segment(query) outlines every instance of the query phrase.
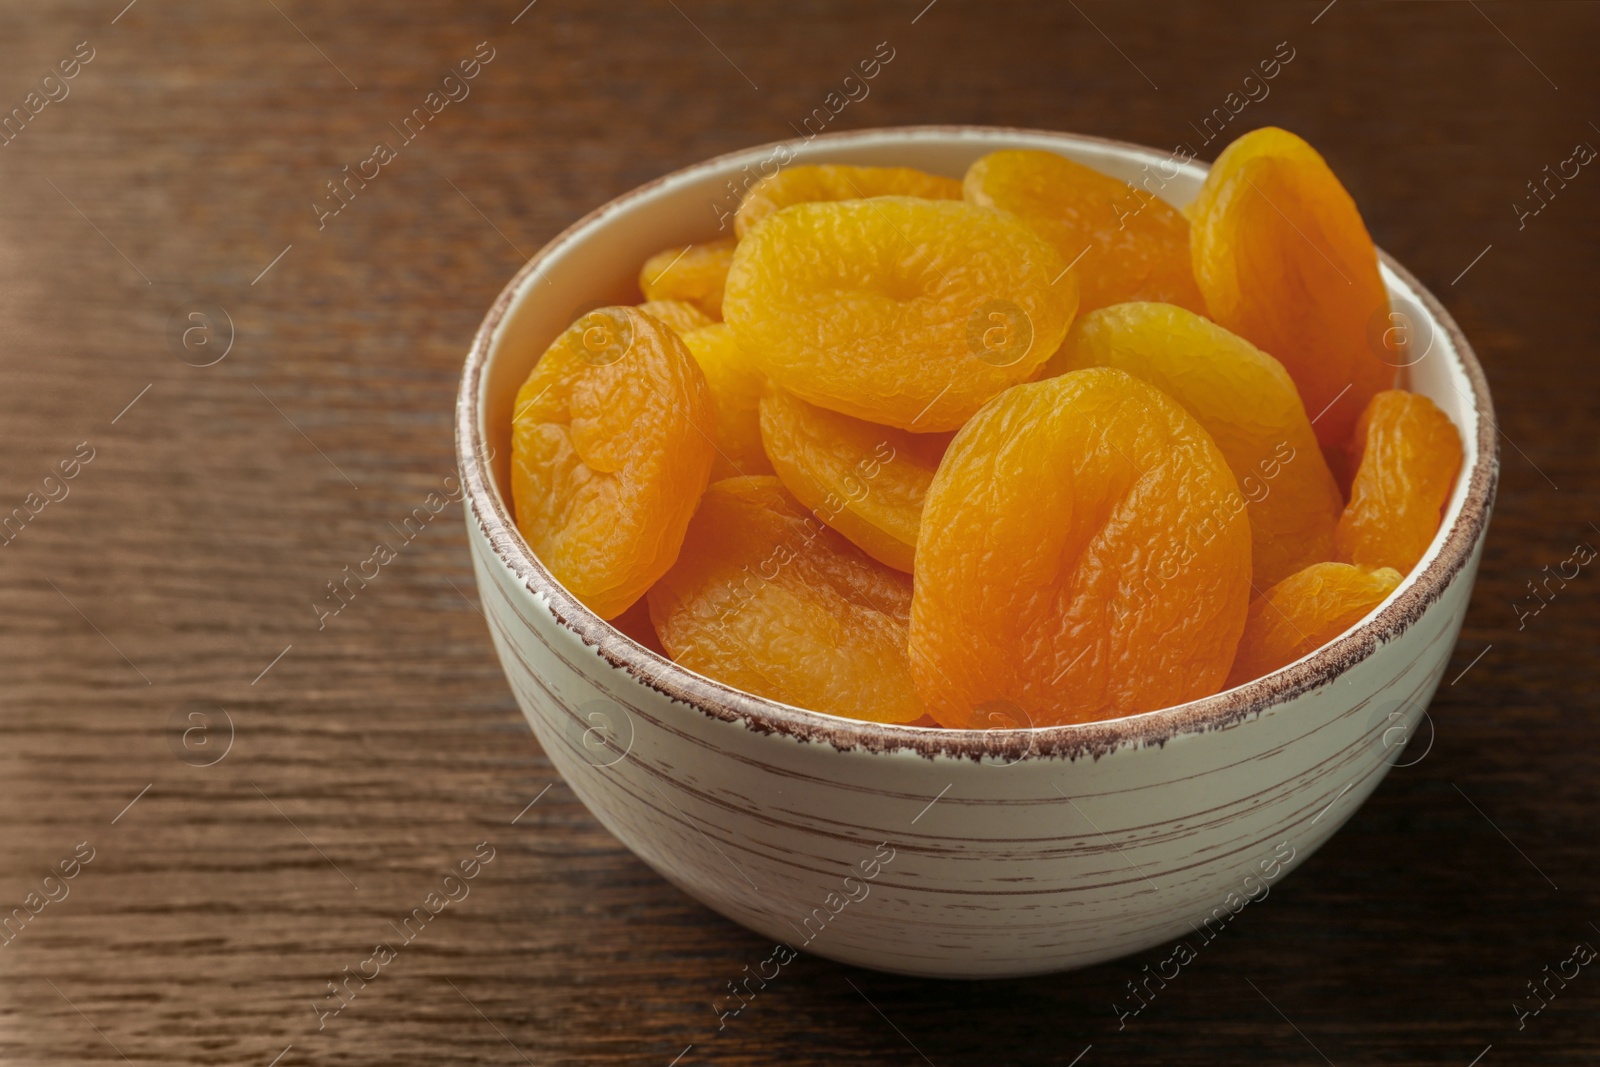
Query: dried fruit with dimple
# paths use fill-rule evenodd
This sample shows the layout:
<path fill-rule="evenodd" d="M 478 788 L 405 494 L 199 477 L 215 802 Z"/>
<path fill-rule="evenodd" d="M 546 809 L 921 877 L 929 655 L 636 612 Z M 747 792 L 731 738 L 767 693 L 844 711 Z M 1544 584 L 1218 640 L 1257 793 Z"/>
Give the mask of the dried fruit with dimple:
<path fill-rule="evenodd" d="M 712 482 L 731 477 L 774 473 L 763 448 L 758 407 L 765 382 L 741 350 L 733 331 L 725 324 L 718 323 L 683 333 L 682 338 L 704 373 L 711 391 L 716 415 L 716 455 L 711 474 Z"/>
<path fill-rule="evenodd" d="M 646 260 L 639 274 L 638 284 L 647 301 L 678 300 L 692 304 L 716 322 L 722 320 L 724 286 L 736 243 L 731 237 L 697 244 L 692 244 L 665 249 Z"/>
<path fill-rule="evenodd" d="M 1232 664 L 1250 597 L 1250 531 L 1244 515 L 1229 506 L 1238 489 L 1224 458 L 1203 428 L 1170 397 L 1120 370 L 1096 367 L 1013 388 L 990 403 L 955 436 L 926 495 L 917 549 L 909 651 L 918 690 L 931 713 L 946 727 L 989 727 L 982 710 L 1004 701 L 1034 726 L 1093 721 L 1153 710 L 1214 693 Z"/>
<path fill-rule="evenodd" d="M 880 722 L 911 722 L 924 713 L 913 686 L 905 650 L 911 595 L 911 579 L 871 560 L 838 534 L 819 523 L 771 476 L 727 479 L 707 487 L 687 534 L 677 563 L 647 594 L 650 615 L 663 645 L 678 664 L 736 688 L 804 708 Z"/>
<path fill-rule="evenodd" d="M 1357 424 L 1355 440 L 1355 470 L 1350 499 L 1336 530 L 1337 559 L 1367 567 L 1391 567 L 1407 574 L 1420 560 L 1436 534 L 1463 459 L 1462 439 L 1453 423 L 1431 400 L 1419 394 L 1392 390 L 1374 396 Z"/>
<path fill-rule="evenodd" d="M 780 389 L 770 387 L 760 401 L 760 431 L 766 453 L 787 489 L 816 515 L 878 561 L 902 571 L 911 572 L 924 496 L 939 461 L 937 446 L 913 433 L 867 422 L 814 406 Z"/>
<path fill-rule="evenodd" d="M 1074 278 L 1061 276 L 1064 267 L 1054 248 L 1012 215 L 955 201 L 883 196 L 874 199 L 798 204 L 772 215 L 740 242 L 728 275 L 724 310 L 741 343 L 770 381 L 812 403 L 869 421 L 920 432 L 954 430 L 995 394 L 1028 378 L 1058 346 L 1078 305 Z"/>
<path fill-rule="evenodd" d="M 717 322 L 694 305 L 682 300 L 661 299 L 663 300 L 649 300 L 637 306 L 639 310 L 655 317 L 676 331 L 681 335 L 690 331 L 712 325 Z"/>
<path fill-rule="evenodd" d="M 1193 267 L 1210 317 L 1278 359 L 1294 379 L 1324 448 L 1345 447 L 1356 420 L 1371 398 L 1394 382 L 1396 364 L 1379 357 L 1388 350 L 1372 336 L 1386 337 L 1390 326 L 1388 294 L 1379 272 L 1376 250 L 1354 202 L 1322 157 L 1299 137 L 1270 126 L 1247 133 L 1228 146 L 1213 165 L 1191 209 Z"/>
<path fill-rule="evenodd" d="M 711 396 L 703 375 L 678 335 L 655 319 L 630 307 L 607 307 L 585 314 L 549 346 L 518 392 L 512 420 L 512 496 L 519 529 L 537 557 L 568 590 L 604 619 L 618 616 L 672 565 L 712 464 L 715 427 Z"/>
<path fill-rule="evenodd" d="M 1345 503 L 1325 461 L 1292 380 L 1279 362 L 1238 336 L 1185 309 L 1162 303 L 1125 303 L 1092 312 L 1076 320 L 1063 345 L 1047 364 L 1046 374 L 1095 366 L 1116 367 L 1158 388 L 1181 404 L 1208 432 L 1235 474 L 1239 490 L 1231 506 L 1247 510 L 1252 533 L 1253 584 L 1262 590 L 1301 568 L 1334 557 L 1334 530 Z"/>
<path fill-rule="evenodd" d="M 1135 187 L 1051 152 L 1032 150 L 1003 150 L 983 156 L 969 167 L 963 185 L 968 202 L 1015 213 L 1054 245 L 1064 262 L 1073 264 L 1080 280 L 1081 312 L 1125 301 L 1169 302 L 1203 313 L 1205 306 L 1192 272 L 1187 218 L 1147 188 Z"/>
<path fill-rule="evenodd" d="M 846 200 L 893 195 L 937 199 L 961 199 L 963 194 L 961 181 L 906 167 L 877 167 L 842 165 L 800 165 L 786 168 L 752 186 L 742 199 L 735 218 L 735 232 L 741 239 L 757 223 L 780 210 L 797 203 Z"/>
<path fill-rule="evenodd" d="M 1367 569 L 1336 562 L 1321 562 L 1286 577 L 1251 602 L 1237 656 L 1224 686 L 1231 688 L 1276 671 L 1340 636 L 1379 605 L 1401 583 L 1402 573 L 1391 568 Z"/>

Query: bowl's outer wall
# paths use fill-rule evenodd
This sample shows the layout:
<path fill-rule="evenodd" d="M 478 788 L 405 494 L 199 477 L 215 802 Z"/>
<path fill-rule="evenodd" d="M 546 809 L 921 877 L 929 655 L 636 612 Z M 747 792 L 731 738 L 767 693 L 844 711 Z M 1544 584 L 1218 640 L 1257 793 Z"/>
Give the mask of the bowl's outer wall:
<path fill-rule="evenodd" d="M 1221 729 L 1177 734 L 1159 746 L 1126 746 L 1092 758 L 1031 757 L 992 763 L 902 751 L 846 750 L 715 716 L 670 697 L 584 642 L 553 603 L 507 564 L 507 533 L 491 536 L 475 499 L 466 514 L 482 603 L 507 678 L 541 745 L 578 796 L 614 835 L 663 876 L 720 913 L 776 941 L 849 963 L 906 973 L 955 977 L 1007 976 L 1084 966 L 1185 936 L 1198 949 L 1246 899 L 1259 899 L 1347 820 L 1392 764 L 1414 758 L 1402 741 L 1414 735 L 1455 645 L 1482 550 L 1481 538 L 1433 602 L 1389 643 L 1323 684 Z M 584 307 L 624 297 L 636 264 L 657 247 L 710 236 L 735 159 L 713 174 L 661 188 L 655 201 L 599 214 L 522 285 L 496 331 L 478 401 L 485 440 L 507 443 L 513 392 L 550 338 Z M 1064 135 L 944 131 L 897 144 L 892 134 L 804 146 L 804 158 L 917 165 L 956 176 L 972 158 L 1001 146 L 1048 147 L 1133 179 L 1154 155 Z M 1443 326 L 1435 322 L 1438 350 L 1406 373 L 1411 386 L 1434 397 L 1463 430 L 1469 471 L 1478 458 L 1471 388 Z M 1163 193 L 1181 205 L 1201 178 L 1192 166 Z M 1388 271 L 1390 287 L 1416 307 L 1430 302 Z M 496 448 L 490 466 L 504 487 L 508 449 Z"/>
<path fill-rule="evenodd" d="M 483 605 L 506 675 L 543 748 L 571 788 L 614 835 L 663 876 L 716 910 L 767 937 L 845 962 L 904 973 L 958 977 L 1018 975 L 1087 965 L 1185 936 L 1214 932 L 1232 902 L 1262 895 L 1331 835 L 1377 785 L 1391 764 L 1413 758 L 1402 739 L 1430 735 L 1417 724 L 1447 664 L 1469 597 L 1477 555 L 1427 615 L 1379 654 L 1365 658 L 1333 683 L 1226 729 L 1175 737 L 1161 747 L 1120 750 L 1096 759 L 1026 758 L 1010 764 L 835 749 L 707 716 L 675 702 L 610 664 L 565 627 L 475 539 L 475 561 Z M 869 880 L 874 855 L 893 857 Z"/>

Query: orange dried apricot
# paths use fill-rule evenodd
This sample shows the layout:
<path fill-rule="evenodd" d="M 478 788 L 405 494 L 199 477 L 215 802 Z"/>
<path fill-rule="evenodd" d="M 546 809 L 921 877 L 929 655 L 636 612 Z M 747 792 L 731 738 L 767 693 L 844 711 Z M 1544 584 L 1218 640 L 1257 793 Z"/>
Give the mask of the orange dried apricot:
<path fill-rule="evenodd" d="M 812 405 L 782 390 L 770 387 L 760 400 L 760 432 L 767 454 L 786 488 L 804 505 L 873 558 L 901 571 L 911 572 L 924 496 L 937 466 L 938 454 L 930 455 L 929 443 L 916 440 L 920 435 L 867 422 Z"/>
<path fill-rule="evenodd" d="M 758 222 L 784 208 L 799 203 L 856 199 L 890 195 L 959 200 L 963 195 L 961 181 L 906 167 L 877 167 L 842 165 L 800 165 L 786 168 L 752 186 L 742 199 L 735 218 L 735 233 L 741 239 Z"/>
<path fill-rule="evenodd" d="M 1148 711 L 1213 693 L 1232 664 L 1250 597 L 1250 531 L 1244 515 L 1228 506 L 1238 487 L 1222 455 L 1200 424 L 1163 393 L 1118 369 L 1092 368 L 1013 388 L 988 404 L 956 435 L 927 492 L 917 548 L 909 648 L 913 676 L 927 708 L 945 727 L 987 727 L 980 709 L 1006 700 L 1036 726 L 1092 721 Z"/>
<path fill-rule="evenodd" d="M 1374 396 L 1358 422 L 1355 438 L 1355 471 L 1350 500 L 1335 530 L 1337 559 L 1365 567 L 1390 567 L 1407 574 L 1421 559 L 1438 530 L 1443 506 L 1448 501 L 1464 456 L 1459 432 L 1449 418 L 1427 396 L 1389 389 Z"/>
<path fill-rule="evenodd" d="M 716 323 L 681 335 L 687 347 L 704 373 L 711 391 L 716 417 L 716 455 L 710 479 L 715 482 L 728 477 L 774 473 L 763 448 L 758 409 L 764 380 L 741 351 L 734 333 L 726 324 Z"/>
<path fill-rule="evenodd" d="M 639 274 L 638 284 L 647 301 L 664 300 L 680 300 L 694 305 L 716 322 L 721 320 L 724 285 L 736 242 L 731 237 L 665 249 L 646 260 Z"/>
<path fill-rule="evenodd" d="M 716 320 L 707 315 L 696 306 L 686 301 L 665 299 L 646 301 L 638 305 L 638 309 L 657 318 L 680 334 L 714 324 Z"/>
<path fill-rule="evenodd" d="M 962 202 L 901 197 L 880 198 L 796 204 L 769 217 L 740 242 L 727 278 L 725 313 L 746 352 L 773 383 L 817 405 L 873 422 L 919 431 L 955 430 L 993 395 L 1029 377 L 1059 345 L 1078 303 L 1074 278 L 1066 276 L 1056 250 L 1012 215 Z"/>
<path fill-rule="evenodd" d="M 1206 306 L 1194 279 L 1189 246 L 1189 222 L 1177 209 L 1151 193 L 1050 152 L 1033 150 L 1002 150 L 985 155 L 970 165 L 964 180 L 965 197 L 971 203 L 1013 212 L 1048 240 L 1080 278 L 1081 312 L 1125 301 L 1152 301 L 1176 304 L 1203 313 Z"/>
<path fill-rule="evenodd" d="M 715 426 L 711 397 L 704 376 L 677 334 L 654 318 L 629 307 L 607 307 L 585 314 L 550 345 L 518 391 L 512 422 L 512 494 L 519 530 L 540 560 L 564 586 L 602 618 L 615 618 L 672 565 L 712 464 Z"/>
<path fill-rule="evenodd" d="M 1388 322 L 1389 303 L 1373 243 L 1354 202 L 1322 157 L 1298 136 L 1272 126 L 1247 133 L 1228 146 L 1213 165 L 1191 209 L 1193 268 L 1211 318 L 1280 360 L 1294 379 L 1323 446 L 1343 447 L 1368 400 L 1393 383 L 1396 367 L 1380 358 L 1368 336 L 1372 321 Z"/>
<path fill-rule="evenodd" d="M 911 679 L 905 649 L 911 598 L 911 579 L 871 560 L 838 534 L 821 524 L 784 490 L 777 477 L 729 478 L 707 487 L 675 564 L 647 595 L 651 617 L 663 645 L 677 663 L 733 687 L 805 708 L 880 722 L 911 722 L 924 714 Z"/>
<path fill-rule="evenodd" d="M 1181 213 L 1155 194 L 1046 151 L 998 151 L 976 160 L 960 182 L 907 167 L 795 166 L 748 189 L 727 239 L 671 247 L 649 258 L 638 276 L 644 303 L 589 312 L 551 345 L 518 392 L 510 489 L 520 530 L 552 575 L 623 634 L 720 683 L 792 705 L 872 721 L 967 729 L 1088 723 L 1170 707 L 1273 672 L 1339 636 L 1391 595 L 1430 545 L 1463 462 L 1463 440 L 1427 398 L 1390 390 L 1401 353 L 1376 250 L 1352 200 L 1318 154 L 1293 134 L 1265 128 L 1225 149 L 1191 206 Z"/>
<path fill-rule="evenodd" d="M 1340 636 L 1379 605 L 1400 584 L 1403 574 L 1389 567 L 1370 570 L 1338 562 L 1321 562 L 1305 568 L 1280 581 L 1251 602 L 1239 650 L 1224 687 L 1229 689 L 1277 670 Z"/>
<path fill-rule="evenodd" d="M 1278 361 L 1215 323 L 1175 305 L 1156 303 L 1125 303 L 1094 311 L 1077 319 L 1061 348 L 1046 366 L 1046 374 L 1095 366 L 1116 367 L 1163 391 L 1183 406 L 1210 435 L 1236 477 L 1242 497 L 1233 503 L 1247 510 L 1252 533 L 1253 584 L 1261 590 L 1308 565 L 1333 558 L 1334 529 L 1345 503 L 1324 459 L 1291 378 Z"/>

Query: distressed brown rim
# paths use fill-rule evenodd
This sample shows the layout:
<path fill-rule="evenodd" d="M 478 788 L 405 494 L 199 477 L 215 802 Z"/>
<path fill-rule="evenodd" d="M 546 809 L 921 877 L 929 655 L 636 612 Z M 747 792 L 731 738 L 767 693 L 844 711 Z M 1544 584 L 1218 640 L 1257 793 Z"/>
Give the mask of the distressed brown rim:
<path fill-rule="evenodd" d="M 753 730 L 847 750 L 993 760 L 1098 757 L 1124 747 L 1161 745 L 1175 737 L 1225 728 L 1329 683 L 1413 626 L 1459 577 L 1486 531 L 1498 477 L 1498 441 L 1487 380 L 1468 340 L 1438 299 L 1381 248 L 1380 259 L 1411 291 L 1448 334 L 1471 386 L 1477 422 L 1477 458 L 1469 473 L 1465 499 L 1438 553 L 1416 579 L 1367 622 L 1303 660 L 1236 689 L 1156 711 L 1093 723 L 1019 729 L 953 730 L 873 723 L 792 707 L 733 688 L 691 672 L 652 652 L 595 615 L 560 585 L 525 545 L 491 481 L 479 415 L 482 379 L 488 364 L 492 337 L 528 278 L 537 273 L 552 251 L 570 243 L 598 219 L 645 196 L 667 181 L 719 170 L 733 160 L 756 158 L 794 139 L 737 150 L 661 176 L 593 210 L 546 244 L 504 287 L 478 329 L 465 364 L 456 410 L 458 458 L 469 514 L 500 562 L 524 588 L 546 600 L 553 619 L 645 686 L 710 718 L 743 724 Z M 812 139 L 840 145 L 898 135 L 906 138 L 1022 135 L 1106 146 L 1159 160 L 1166 157 L 1158 150 L 1112 139 L 1035 129 L 991 126 L 923 125 L 824 134 Z"/>

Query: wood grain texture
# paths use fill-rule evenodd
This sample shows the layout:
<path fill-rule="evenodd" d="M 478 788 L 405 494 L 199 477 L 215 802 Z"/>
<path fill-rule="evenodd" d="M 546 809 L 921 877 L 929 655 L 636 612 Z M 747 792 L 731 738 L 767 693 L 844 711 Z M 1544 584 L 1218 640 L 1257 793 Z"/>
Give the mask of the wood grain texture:
<path fill-rule="evenodd" d="M 95 457 L 0 550 L 0 919 L 8 916 L 86 841 L 94 856 L 0 947 L 0 1056 L 6 1063 L 638 1063 L 1055 1064 L 1219 1062 L 1461 1064 L 1585 1063 L 1600 1053 L 1600 976 L 1585 969 L 1520 1030 L 1511 1005 L 1583 940 L 1600 946 L 1594 783 L 1598 777 L 1596 577 L 1586 570 L 1534 617 L 1512 606 L 1582 539 L 1600 545 L 1595 443 L 1600 376 L 1593 354 L 1600 178 L 1587 167 L 1520 229 L 1512 205 L 1579 141 L 1597 142 L 1594 5 L 1302 3 L 856 4 L 611 3 L 505 2 L 386 5 L 98 0 L 13 5 L 0 36 L 0 108 L 20 107 L 43 75 L 87 40 L 95 56 L 0 152 L 0 516 L 10 513 L 85 441 Z M 510 697 L 475 604 L 458 504 L 427 524 L 341 614 L 317 625 L 326 583 L 370 556 L 452 471 L 451 410 L 461 357 L 483 311 L 524 257 L 591 207 L 667 169 L 791 132 L 883 40 L 896 57 L 829 128 L 932 122 L 1012 123 L 1176 145 L 1284 40 L 1296 56 L 1233 127 L 1282 123 L 1319 145 L 1360 202 L 1375 237 L 1442 297 L 1474 341 L 1494 387 L 1505 447 L 1498 509 L 1455 667 L 1431 710 L 1438 736 L 1422 761 L 1395 770 L 1347 829 L 1120 1025 L 1110 1005 L 1165 952 L 1047 979 L 969 985 L 897 979 L 802 957 L 722 1031 L 710 1005 L 771 947 L 692 903 L 620 848 L 557 781 Z M 496 50 L 464 100 L 450 104 L 321 231 L 312 204 L 484 40 Z M 495 859 L 339 1013 L 319 1021 L 314 1006 L 485 840 Z M 226 359 L 204 368 L 177 359 L 168 325 L 207 304 L 226 308 L 236 337 Z"/>

